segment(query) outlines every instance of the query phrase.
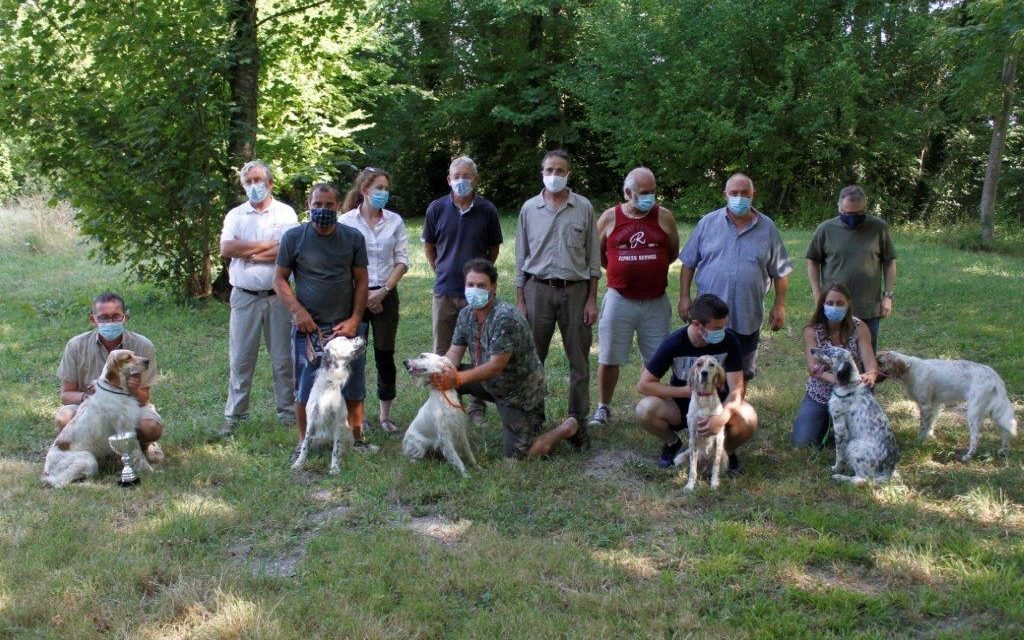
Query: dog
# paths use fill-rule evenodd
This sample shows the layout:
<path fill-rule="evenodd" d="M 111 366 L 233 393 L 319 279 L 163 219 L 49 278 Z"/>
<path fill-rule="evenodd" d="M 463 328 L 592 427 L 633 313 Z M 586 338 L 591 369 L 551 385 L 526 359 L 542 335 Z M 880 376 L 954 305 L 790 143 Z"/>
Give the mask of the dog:
<path fill-rule="evenodd" d="M 897 475 L 896 466 L 899 459 L 898 445 L 887 416 L 868 386 L 860 383 L 860 373 L 849 351 L 836 347 L 811 349 L 812 355 L 822 364 L 834 373 L 837 379 L 828 405 L 834 428 L 836 447 L 836 461 L 833 470 L 833 480 L 857 484 L 872 481 L 883 483 Z M 846 466 L 852 467 L 854 475 L 850 476 L 841 473 Z"/>
<path fill-rule="evenodd" d="M 84 401 L 73 418 L 58 435 L 47 452 L 41 479 L 45 485 L 56 488 L 63 487 L 75 481 L 94 477 L 98 471 L 100 463 L 117 458 L 108 441 L 109 436 L 135 432 L 141 410 L 137 398 L 129 394 L 127 383 L 130 376 L 140 374 L 148 368 L 149 360 L 136 356 L 131 350 L 119 349 L 110 352 L 100 376 L 93 384 L 95 392 Z M 130 454 L 132 467 L 138 472 L 150 472 L 152 469 L 136 442 L 135 451 Z"/>
<path fill-rule="evenodd" d="M 365 341 L 362 337 L 350 338 L 339 336 L 329 340 L 324 347 L 321 366 L 317 369 L 307 405 L 307 427 L 291 470 L 300 470 L 304 464 L 311 449 L 321 449 L 331 445 L 331 457 L 329 473 L 333 475 L 340 473 L 340 459 L 343 454 L 353 449 L 355 441 L 348 423 L 346 402 L 342 396 L 342 390 L 350 375 L 349 364 L 363 352 Z"/>
<path fill-rule="evenodd" d="M 429 396 L 408 428 L 403 439 L 403 454 L 414 460 L 422 459 L 432 452 L 440 452 L 449 463 L 464 476 L 468 475 L 463 459 L 473 466 L 477 466 L 468 438 L 468 416 L 462 407 L 457 393 L 453 390 L 440 391 L 429 386 L 431 376 L 454 367 L 447 358 L 431 353 L 423 353 L 417 358 L 403 360 L 405 368 L 417 383 L 430 388 Z"/>
<path fill-rule="evenodd" d="M 1002 429 L 1002 446 L 998 453 L 1005 456 L 1009 450 L 1009 439 L 1017 435 L 1017 422 L 1003 381 L 991 367 L 966 360 L 921 359 L 893 351 L 883 351 L 878 354 L 879 368 L 885 375 L 899 380 L 918 407 L 920 415 L 919 443 L 932 436 L 934 424 L 942 406 L 964 402 L 968 403 L 966 413 L 969 430 L 969 447 L 959 460 L 968 462 L 976 451 L 984 418 L 988 417 Z"/>
<path fill-rule="evenodd" d="M 679 466 L 689 459 L 689 475 L 684 491 L 689 493 L 694 490 L 699 468 L 703 474 L 710 462 L 710 487 L 715 490 L 719 485 L 720 470 L 722 463 L 728 464 L 725 448 L 725 428 L 712 436 L 701 436 L 698 432 L 699 423 L 706 419 L 722 413 L 723 407 L 717 391 L 726 384 L 726 372 L 717 359 L 711 356 L 701 356 L 690 368 L 687 376 L 691 394 L 689 407 L 686 418 L 689 438 L 688 448 L 677 455 L 674 460 L 674 465 Z"/>

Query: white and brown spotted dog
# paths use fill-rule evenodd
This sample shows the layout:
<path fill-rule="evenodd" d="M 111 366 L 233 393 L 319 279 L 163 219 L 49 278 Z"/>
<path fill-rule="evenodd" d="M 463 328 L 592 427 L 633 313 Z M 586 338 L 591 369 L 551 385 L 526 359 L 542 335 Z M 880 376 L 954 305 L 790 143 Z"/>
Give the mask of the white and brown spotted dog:
<path fill-rule="evenodd" d="M 897 474 L 896 467 L 899 457 L 898 445 L 887 416 L 868 386 L 860 382 L 860 373 L 849 351 L 838 347 L 830 347 L 811 349 L 811 354 L 822 364 L 835 374 L 837 381 L 828 404 L 835 434 L 836 454 L 833 479 L 854 484 L 859 484 L 869 481 L 884 483 Z M 852 476 L 840 473 L 848 466 L 854 471 Z"/>
<path fill-rule="evenodd" d="M 468 475 L 463 460 L 473 466 L 477 466 L 468 438 L 468 417 L 462 407 L 457 393 L 453 390 L 440 391 L 430 386 L 431 376 L 454 367 L 446 357 L 424 352 L 417 358 L 404 360 L 404 366 L 417 383 L 430 388 L 429 396 L 408 428 L 403 439 L 403 454 L 414 460 L 422 459 L 431 453 L 438 452 L 463 475 Z"/>
<path fill-rule="evenodd" d="M 73 418 L 58 435 L 48 451 L 41 480 L 50 487 L 62 487 L 74 481 L 90 478 L 97 473 L 101 461 L 116 460 L 117 456 L 111 448 L 108 440 L 110 436 L 136 432 L 140 409 L 137 398 L 128 392 L 127 383 L 130 376 L 142 373 L 149 366 L 149 360 L 136 356 L 131 350 L 119 349 L 110 352 L 100 376 L 94 383 L 95 392 L 83 402 Z M 137 444 L 131 456 L 133 468 L 139 472 L 148 472 L 152 470 Z"/>
<path fill-rule="evenodd" d="M 728 464 L 728 458 L 725 448 L 725 428 L 712 436 L 701 436 L 698 431 L 699 424 L 706 419 L 721 413 L 723 409 L 718 390 L 726 384 L 726 372 L 717 359 L 711 356 L 700 356 L 690 368 L 687 377 L 691 393 L 689 407 L 686 418 L 689 438 L 687 449 L 679 453 L 674 460 L 674 465 L 679 466 L 688 460 L 689 466 L 688 481 L 684 488 L 685 493 L 694 490 L 698 473 L 704 474 L 710 465 L 710 488 L 715 489 L 719 486 L 720 471 L 723 463 Z"/>
<path fill-rule="evenodd" d="M 1003 381 L 991 367 L 966 360 L 921 359 L 893 351 L 883 351 L 878 354 L 878 363 L 881 371 L 889 377 L 898 379 L 918 407 L 920 414 L 919 442 L 933 435 L 934 425 L 942 406 L 967 402 L 966 416 L 969 432 L 969 447 L 960 459 L 965 462 L 969 461 L 976 451 L 983 422 L 987 416 L 1002 430 L 1002 446 L 999 452 L 1003 456 L 1009 451 L 1009 439 L 1017 435 L 1017 422 Z"/>
<path fill-rule="evenodd" d="M 347 406 L 342 394 L 342 390 L 350 375 L 350 363 L 363 352 L 365 341 L 362 337 L 351 338 L 339 336 L 331 339 L 325 345 L 323 359 L 316 373 L 306 408 L 307 418 L 307 429 L 292 466 L 293 471 L 301 469 L 311 450 L 331 447 L 330 474 L 340 474 L 340 459 L 343 454 L 352 450 L 354 445 L 354 437 L 348 423 Z"/>

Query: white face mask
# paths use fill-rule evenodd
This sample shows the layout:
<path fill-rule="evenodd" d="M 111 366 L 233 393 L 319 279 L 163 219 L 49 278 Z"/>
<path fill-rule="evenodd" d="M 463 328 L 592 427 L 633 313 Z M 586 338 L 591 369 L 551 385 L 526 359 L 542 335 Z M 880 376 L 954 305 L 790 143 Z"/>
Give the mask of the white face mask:
<path fill-rule="evenodd" d="M 547 190 L 553 193 L 558 193 L 562 191 L 566 188 L 568 180 L 568 176 L 544 175 L 543 180 L 544 185 Z"/>

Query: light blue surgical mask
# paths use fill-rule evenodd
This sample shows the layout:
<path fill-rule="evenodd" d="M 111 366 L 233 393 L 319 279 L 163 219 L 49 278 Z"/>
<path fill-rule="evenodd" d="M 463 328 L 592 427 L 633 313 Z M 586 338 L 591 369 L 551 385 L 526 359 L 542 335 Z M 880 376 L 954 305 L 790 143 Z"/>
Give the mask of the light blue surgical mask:
<path fill-rule="evenodd" d="M 738 216 L 743 216 L 747 214 L 750 208 L 752 200 L 751 198 L 742 196 L 730 196 L 728 199 L 728 209 L 734 214 Z"/>
<path fill-rule="evenodd" d="M 370 204 L 377 209 L 383 209 L 389 201 L 389 192 L 387 191 L 378 190 L 372 192 L 370 196 Z"/>
<path fill-rule="evenodd" d="M 124 329 L 124 322 L 108 322 L 106 323 L 99 323 L 97 327 L 98 333 L 105 339 L 109 341 L 115 340 L 122 336 Z"/>
<path fill-rule="evenodd" d="M 456 179 L 451 181 L 451 187 L 453 192 L 456 196 L 463 197 L 468 196 L 472 191 L 472 181 L 468 179 Z"/>
<path fill-rule="evenodd" d="M 245 186 L 245 192 L 250 202 L 255 203 L 259 203 L 266 199 L 269 194 L 269 187 L 263 182 L 257 182 Z"/>
<path fill-rule="evenodd" d="M 636 206 L 638 210 L 645 212 L 651 211 L 656 201 L 656 194 L 650 194 L 638 195 L 636 199 Z"/>
<path fill-rule="evenodd" d="M 710 344 L 716 344 L 720 343 L 724 340 L 726 333 L 726 329 L 724 328 L 712 330 L 705 329 L 706 334 L 704 336 L 705 341 Z"/>
<path fill-rule="evenodd" d="M 824 314 L 829 322 L 840 322 L 845 318 L 847 311 L 847 307 L 843 306 L 831 306 L 827 305 L 823 307 Z"/>
<path fill-rule="evenodd" d="M 479 287 L 467 287 L 465 289 L 465 297 L 469 306 L 474 309 L 480 309 L 486 306 L 490 299 L 490 292 L 486 289 Z"/>

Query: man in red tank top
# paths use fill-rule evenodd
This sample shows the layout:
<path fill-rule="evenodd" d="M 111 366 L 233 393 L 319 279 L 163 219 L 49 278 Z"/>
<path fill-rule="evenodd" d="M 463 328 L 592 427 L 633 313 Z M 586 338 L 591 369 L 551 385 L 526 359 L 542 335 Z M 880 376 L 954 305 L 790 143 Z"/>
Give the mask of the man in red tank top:
<path fill-rule="evenodd" d="M 598 221 L 597 228 L 602 262 L 607 274 L 607 290 L 601 306 L 598 329 L 599 349 L 598 391 L 599 403 L 588 424 L 593 427 L 606 424 L 611 418 L 610 404 L 618 380 L 620 367 L 628 361 L 635 335 L 644 362 L 651 358 L 670 330 L 671 306 L 666 294 L 668 270 L 678 251 L 679 243 L 677 224 L 671 211 L 656 204 L 656 183 L 654 174 L 646 167 L 637 167 L 627 175 L 623 187 L 625 202 L 603 212 Z"/>

